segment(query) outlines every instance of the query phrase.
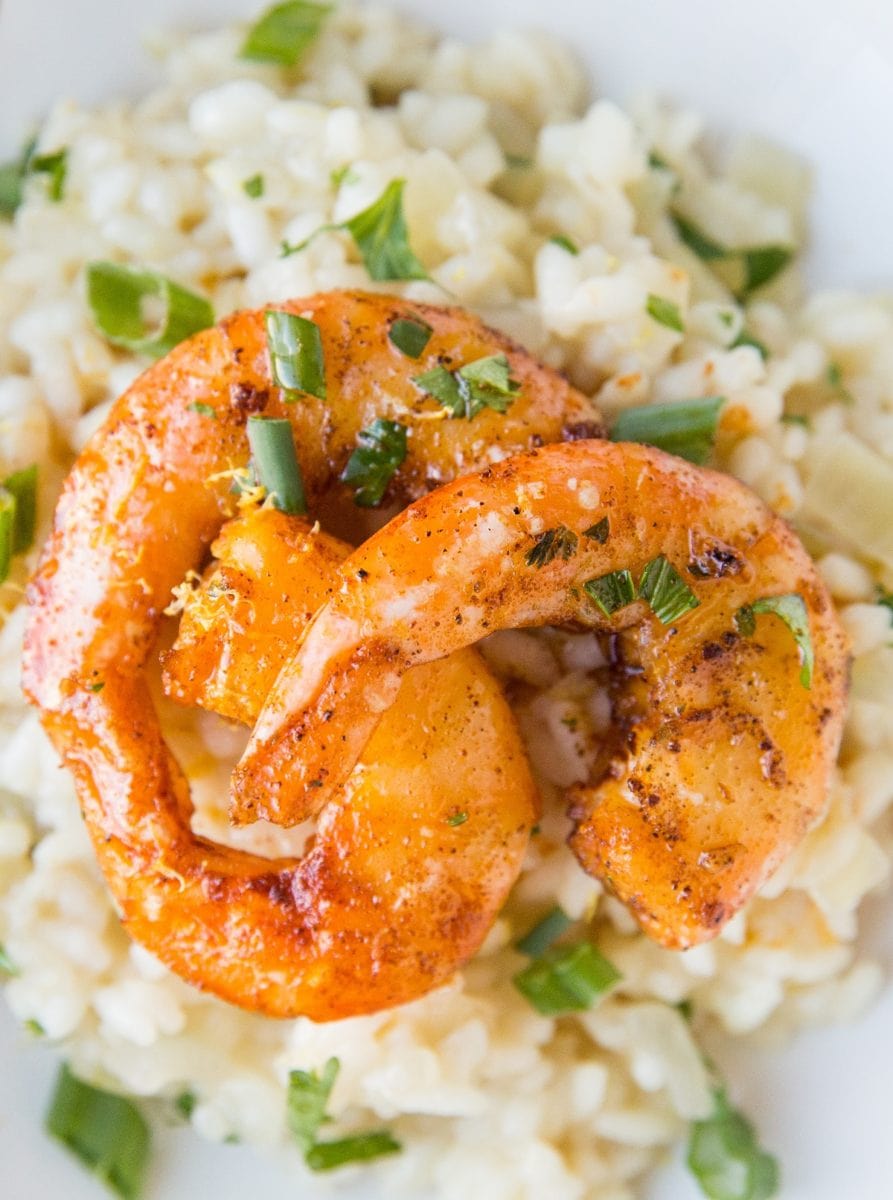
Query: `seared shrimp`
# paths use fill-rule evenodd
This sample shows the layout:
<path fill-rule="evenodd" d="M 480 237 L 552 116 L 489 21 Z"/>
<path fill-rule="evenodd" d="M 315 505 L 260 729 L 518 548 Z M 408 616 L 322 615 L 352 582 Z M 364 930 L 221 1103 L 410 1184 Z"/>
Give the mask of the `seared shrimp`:
<path fill-rule="evenodd" d="M 274 777 L 292 799 L 291 820 L 321 800 L 343 779 L 398 690 L 405 672 L 504 628 L 573 622 L 608 636 L 616 733 L 594 778 L 571 791 L 572 847 L 585 870 L 600 878 L 630 907 L 645 930 L 668 947 L 687 947 L 714 935 L 801 837 L 823 808 L 842 728 L 847 686 L 847 647 L 829 598 L 808 556 L 790 529 L 740 482 L 643 446 L 592 441 L 546 447 L 450 484 L 408 507 L 342 565 L 342 587 L 315 618 L 296 657 L 276 681 L 235 777 L 241 814 L 253 814 Z M 796 594 L 807 628 L 797 637 L 763 600 Z"/>
<path fill-rule="evenodd" d="M 246 418 L 257 413 L 290 419 L 310 504 L 336 485 L 361 431 L 379 416 L 400 420 L 408 429 L 406 458 L 391 483 L 390 497 L 409 501 L 443 480 L 539 442 L 578 437 L 600 426 L 588 400 L 521 350 L 468 314 L 378 295 L 335 293 L 273 306 L 311 319 L 319 329 L 327 399 L 284 393 L 273 381 L 262 312 L 242 312 L 197 335 L 146 371 L 119 401 L 77 461 L 63 488 L 50 538 L 30 586 L 23 683 L 76 782 L 98 855 L 132 932 L 183 974 L 232 1000 L 282 1015 L 301 1011 L 322 1019 L 383 1006 L 418 993 L 444 976 L 436 959 L 455 937 L 461 948 L 453 963 L 480 939 L 480 928 L 444 932 L 438 947 L 426 946 L 397 912 L 362 913 L 363 902 L 374 908 L 376 871 L 424 891 L 418 857 L 414 876 L 402 872 L 406 851 L 383 829 L 381 844 L 394 852 L 368 857 L 376 865 L 357 902 L 343 873 L 321 880 L 323 863 L 340 864 L 336 838 L 311 850 L 310 866 L 264 862 L 201 842 L 190 834 L 188 786 L 164 743 L 143 675 L 172 589 L 199 564 L 232 508 L 231 474 L 248 462 Z M 513 389 L 505 414 L 485 407 L 471 418 L 445 419 L 441 404 L 412 380 L 440 366 L 451 370 L 500 353 L 506 356 Z M 450 696 L 435 696 L 429 720 L 447 721 L 448 710 L 436 706 L 456 696 L 469 676 L 492 713 L 498 698 L 479 664 L 465 665 L 454 678 Z M 388 338 L 397 319 L 425 322 L 432 334 L 419 358 L 409 357 Z M 327 888 L 339 890 L 343 927 L 325 927 Z M 502 755 L 509 717 L 496 721 L 490 754 Z M 451 737 L 471 736 L 470 715 L 458 708 Z M 398 980 L 396 941 L 417 964 Z M 454 921 L 440 898 L 430 906 L 443 917 L 442 931 Z M 274 815 L 280 791 L 274 780 L 269 808 Z"/>
<path fill-rule="evenodd" d="M 235 1003 L 275 1016 L 306 1015 L 322 1021 L 377 1010 L 415 998 L 443 982 L 479 948 L 520 869 L 535 810 L 535 791 L 514 721 L 497 685 L 474 650 L 463 652 L 413 673 L 379 726 L 356 772 L 321 815 L 315 836 L 300 859 L 269 860 L 215 844 L 192 833 L 187 785 L 151 722 L 141 681 L 108 672 L 96 697 L 53 721 L 52 730 L 68 742 L 86 818 L 105 874 L 129 933 L 184 978 Z M 338 584 L 336 566 L 351 547 L 310 531 L 307 522 L 264 508 L 228 523 L 213 546 L 217 559 L 186 603 L 177 643 L 167 658 L 167 689 L 177 697 L 249 723 L 309 616 Z"/>

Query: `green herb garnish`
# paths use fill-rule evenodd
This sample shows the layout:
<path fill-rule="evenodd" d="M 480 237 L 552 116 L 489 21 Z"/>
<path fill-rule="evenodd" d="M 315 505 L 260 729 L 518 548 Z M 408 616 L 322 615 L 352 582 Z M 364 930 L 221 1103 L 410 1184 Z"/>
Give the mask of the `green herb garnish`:
<path fill-rule="evenodd" d="M 301 251 L 317 236 L 323 232 L 341 230 L 349 232 L 353 238 L 371 278 L 377 281 L 402 280 L 424 280 L 430 277 L 410 248 L 402 201 L 405 179 L 395 179 L 388 184 L 381 196 L 368 207 L 345 222 L 323 225 L 307 238 L 295 245 L 283 243 L 281 254 L 285 256 Z"/>
<path fill-rule="evenodd" d="M 734 618 L 737 629 L 743 636 L 753 636 L 756 628 L 755 616 L 761 614 L 772 614 L 780 618 L 789 629 L 798 648 L 801 667 L 800 682 L 804 688 L 810 689 L 814 663 L 814 653 L 812 645 L 807 608 L 804 600 L 797 592 L 778 596 L 761 598 L 738 609 Z"/>
<path fill-rule="evenodd" d="M 754 1128 L 744 1115 L 729 1104 L 724 1088 L 714 1089 L 714 1112 L 707 1118 L 693 1123 L 688 1144 L 687 1164 L 704 1194 L 712 1200 L 769 1200 L 777 1194 L 780 1180 L 777 1160 L 760 1147 Z"/>
<path fill-rule="evenodd" d="M 749 346 L 755 348 L 765 361 L 769 355 L 769 348 L 761 341 L 744 329 L 742 329 L 737 338 L 731 344 L 729 348 L 732 349 L 742 346 Z"/>
<path fill-rule="evenodd" d="M 378 418 L 369 427 L 358 434 L 358 445 L 351 455 L 341 476 L 342 481 L 354 487 L 355 491 L 354 501 L 358 506 L 373 507 L 379 504 L 393 476 L 405 459 L 407 451 L 407 428 L 399 422 Z"/>
<path fill-rule="evenodd" d="M 18 158 L 0 166 L 0 215 L 10 219 L 23 202 L 24 182 L 27 177 L 36 146 L 36 138 L 32 138 L 23 147 Z"/>
<path fill-rule="evenodd" d="M 68 149 L 64 148 L 57 152 L 33 157 L 30 162 L 30 172 L 35 174 L 40 173 L 48 176 L 48 196 L 51 202 L 58 203 L 63 199 L 67 170 Z"/>
<path fill-rule="evenodd" d="M 137 1200 L 141 1193 L 150 1150 L 150 1131 L 138 1109 L 126 1098 L 91 1086 L 73 1075 L 67 1065 L 62 1065 L 45 1123 L 46 1130 L 65 1145 L 101 1181 L 123 1200 Z"/>
<path fill-rule="evenodd" d="M 605 516 L 595 524 L 584 530 L 582 536 L 595 541 L 599 544 L 603 545 L 607 542 L 609 534 L 609 518 Z"/>
<path fill-rule="evenodd" d="M 350 184 L 358 182 L 359 177 L 351 164 L 348 163 L 334 169 L 330 173 L 330 182 L 334 188 L 339 189 L 342 184 L 346 183 Z"/>
<path fill-rule="evenodd" d="M 560 247 L 573 256 L 579 256 L 579 248 L 573 240 L 564 234 L 557 234 L 549 237 L 549 242 Z"/>
<path fill-rule="evenodd" d="M 0 488 L 0 584 L 8 578 L 12 562 L 15 531 L 16 502 L 14 496 Z"/>
<path fill-rule="evenodd" d="M 605 615 L 610 616 L 615 612 L 633 602 L 637 596 L 632 576 L 628 568 L 611 572 L 603 576 L 591 579 L 583 583 L 583 589 L 591 599 L 595 602 Z"/>
<path fill-rule="evenodd" d="M 665 556 L 660 555 L 646 565 L 639 583 L 638 593 L 641 598 L 645 599 L 662 624 L 670 624 L 686 612 L 698 606 L 700 602 Z"/>
<path fill-rule="evenodd" d="M 287 419 L 252 416 L 247 421 L 247 433 L 255 476 L 271 498 L 273 506 L 287 514 L 305 514 L 307 510 L 302 477 L 296 455 L 291 423 Z"/>
<path fill-rule="evenodd" d="M 670 165 L 656 150 L 651 150 L 648 155 L 648 166 L 653 169 L 668 171 L 673 171 Z"/>
<path fill-rule="evenodd" d="M 263 196 L 265 189 L 265 183 L 264 176 L 259 173 L 246 179 L 242 184 L 243 190 L 247 196 L 253 199 L 259 198 Z"/>
<path fill-rule="evenodd" d="M 418 359 L 425 349 L 429 342 L 433 332 L 432 327 L 418 318 L 399 318 L 390 325 L 388 332 L 388 338 L 395 347 L 408 357 Z"/>
<path fill-rule="evenodd" d="M 566 561 L 570 559 L 576 552 L 578 545 L 578 536 L 562 524 L 537 535 L 534 546 L 528 551 L 525 557 L 525 565 L 540 569 L 558 557 Z"/>
<path fill-rule="evenodd" d="M 38 467 L 34 464 L 28 467 L 12 473 L 2 483 L 2 490 L 12 496 L 15 502 L 15 509 L 12 533 L 12 554 L 21 554 L 27 552 L 33 544 L 36 530 Z"/>
<path fill-rule="evenodd" d="M 265 315 L 266 333 L 274 381 L 286 392 L 286 401 L 291 402 L 302 392 L 322 399 L 326 399 L 326 385 L 322 342 L 319 328 L 313 321 L 295 314 L 278 310 L 266 310 Z"/>
<path fill-rule="evenodd" d="M 178 1095 L 174 1100 L 174 1108 L 177 1114 L 186 1121 L 190 1121 L 194 1111 L 198 1103 L 198 1099 L 194 1092 L 187 1090 Z"/>
<path fill-rule="evenodd" d="M 566 930 L 574 924 L 574 919 L 569 916 L 560 906 L 556 906 L 523 937 L 516 944 L 516 949 L 523 954 L 533 958 L 540 958 Z"/>
<path fill-rule="evenodd" d="M 675 331 L 684 332 L 684 323 L 678 305 L 674 302 L 664 297 L 649 292 L 646 303 L 646 311 L 657 322 Z"/>
<path fill-rule="evenodd" d="M 732 289 L 739 300 L 745 300 L 755 291 L 771 281 L 786 267 L 793 257 L 794 251 L 790 247 L 778 245 L 736 248 L 727 247 L 705 234 L 694 223 L 677 212 L 671 212 L 670 216 L 680 240 L 686 245 L 704 262 L 729 262 L 736 265 L 741 277 L 738 287 Z"/>
<path fill-rule="evenodd" d="M 485 406 L 501 413 L 506 412 L 520 388 L 520 384 L 512 378 L 510 365 L 505 354 L 497 354 L 476 360 L 454 371 L 439 366 L 413 379 L 415 384 L 441 402 L 451 417 L 473 419 Z"/>
<path fill-rule="evenodd" d="M 628 441 L 651 445 L 700 465 L 707 461 L 714 443 L 720 410 L 726 399 L 720 395 L 698 399 L 664 403 L 631 408 L 620 413 L 609 433 L 610 439 L 615 442 Z"/>
<path fill-rule="evenodd" d="M 325 20 L 333 7 L 328 4 L 311 3 L 307 0 L 287 0 L 268 9 L 251 28 L 240 51 L 240 58 L 256 61 L 267 62 L 287 67 L 295 66 L 319 35 Z"/>
<path fill-rule="evenodd" d="M 462 825 L 468 821 L 470 815 L 465 811 L 456 811 L 449 815 L 446 820 L 447 824 L 452 827 L 457 827 Z"/>
<path fill-rule="evenodd" d="M 88 301 L 95 324 L 102 334 L 112 343 L 151 357 L 159 357 L 190 336 L 214 323 L 214 311 L 208 300 L 184 288 L 156 272 L 101 261 L 88 264 L 86 272 Z M 162 300 L 165 315 L 159 324 L 147 322 L 143 314 L 143 304 L 150 297 Z"/>
<path fill-rule="evenodd" d="M 18 974 L 18 970 L 9 956 L 4 946 L 0 943 L 0 974 L 11 976 Z"/>
<path fill-rule="evenodd" d="M 891 622 L 893 622 L 893 593 L 887 591 L 880 585 L 876 585 L 876 591 L 875 604 L 886 607 L 890 612 L 891 616 Z"/>
<path fill-rule="evenodd" d="M 187 410 L 216 420 L 216 411 L 212 405 L 200 401 L 196 401 L 187 405 Z"/>
<path fill-rule="evenodd" d="M 357 1134 L 329 1142 L 320 1142 L 317 1136 L 322 1125 L 332 1121 L 325 1110 L 340 1067 L 339 1059 L 333 1057 L 328 1060 L 321 1074 L 296 1070 L 290 1072 L 287 1102 L 287 1117 L 290 1130 L 312 1170 L 328 1170 L 351 1162 L 366 1161 L 399 1151 L 401 1146 L 388 1131 L 382 1130 Z"/>
<path fill-rule="evenodd" d="M 809 415 L 788 413 L 783 413 L 779 419 L 783 424 L 796 425 L 809 429 L 811 425 Z"/>
<path fill-rule="evenodd" d="M 589 941 L 570 946 L 549 950 L 513 978 L 515 985 L 537 1011 L 547 1016 L 558 1016 L 566 1013 L 588 1009 L 622 977 L 616 968 Z"/>

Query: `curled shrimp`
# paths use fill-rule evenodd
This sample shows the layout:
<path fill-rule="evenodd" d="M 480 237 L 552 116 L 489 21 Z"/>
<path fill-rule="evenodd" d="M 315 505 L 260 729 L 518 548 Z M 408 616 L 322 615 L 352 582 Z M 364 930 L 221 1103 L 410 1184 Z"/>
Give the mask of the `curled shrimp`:
<path fill-rule="evenodd" d="M 271 775 L 292 795 L 291 820 L 307 806 L 307 779 L 323 779 L 323 796 L 344 777 L 397 692 L 405 672 L 504 628 L 568 622 L 607 636 L 615 729 L 592 780 L 570 791 L 571 845 L 584 869 L 603 880 L 631 909 L 644 930 L 669 947 L 687 947 L 715 935 L 822 812 L 841 734 L 847 689 L 848 648 L 827 594 L 810 559 L 790 528 L 736 480 L 639 445 L 583 441 L 516 456 L 474 476 L 459 479 L 411 505 L 356 551 L 341 567 L 342 588 L 317 614 L 297 655 L 276 681 L 234 778 L 241 810 L 249 813 Z M 761 602 L 793 593 L 801 598 L 811 644 L 798 646 L 789 627 Z M 635 588 L 650 562 L 652 583 L 660 568 L 677 601 L 660 618 Z M 809 650 L 815 658 L 810 680 L 800 657 Z"/>
<path fill-rule="evenodd" d="M 23 682 L 74 779 L 97 854 L 131 931 L 183 975 L 233 1001 L 280 1015 L 301 1012 L 323 1019 L 397 1003 L 442 979 L 434 950 L 455 963 L 480 939 L 482 926 L 471 922 L 463 933 L 444 908 L 436 947 L 427 949 L 394 907 L 362 916 L 348 881 L 353 869 L 322 832 L 310 854 L 319 872 L 292 862 L 267 862 L 202 841 L 191 833 L 189 788 L 163 738 L 144 675 L 172 589 L 197 567 L 232 509 L 231 474 L 248 463 L 247 417 L 257 413 L 290 419 L 310 505 L 337 486 L 360 431 L 378 417 L 398 418 L 408 426 L 406 458 L 392 481 L 390 496 L 408 501 L 461 472 L 538 443 L 585 434 L 599 426 L 591 404 L 560 377 L 467 313 L 363 293 L 332 293 L 274 306 L 306 317 L 318 325 L 327 399 L 288 396 L 273 381 L 262 311 L 238 313 L 184 343 L 146 371 L 120 399 L 74 465 L 57 506 L 53 530 L 29 589 Z M 471 419 L 440 419 L 440 406 L 412 380 L 437 366 L 450 370 L 501 353 L 517 386 L 506 413 L 483 409 Z M 403 850 L 384 832 L 362 895 L 370 897 L 392 869 L 408 891 L 424 888 L 421 852 L 402 873 Z M 403 353 L 389 337 L 398 318 L 425 324 L 432 333 L 418 359 Z M 498 700 L 478 665 L 467 661 L 449 693 L 455 699 L 467 674 L 476 681 L 491 714 Z M 410 960 L 400 985 L 396 944 L 388 931 L 389 912 Z M 337 898 L 344 925 L 327 926 L 324 914 Z M 282 791 L 273 779 L 265 808 L 275 816 Z M 514 776 L 527 812 L 531 796 L 519 767 Z M 359 947 L 374 925 L 378 948 L 365 953 Z M 337 830 L 350 845 L 349 805 Z M 503 747 L 508 717 L 493 726 Z M 515 863 L 516 846 L 509 841 L 508 862 Z"/>

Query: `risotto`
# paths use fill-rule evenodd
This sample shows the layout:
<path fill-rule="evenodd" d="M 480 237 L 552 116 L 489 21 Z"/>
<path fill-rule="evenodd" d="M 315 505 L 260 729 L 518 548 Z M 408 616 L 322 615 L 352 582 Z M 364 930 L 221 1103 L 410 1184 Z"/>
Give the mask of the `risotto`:
<path fill-rule="evenodd" d="M 633 406 L 721 396 L 712 464 L 740 478 L 797 528 L 825 578 L 853 646 L 853 692 L 843 745 L 824 820 L 714 942 L 673 953 L 644 937 L 627 911 L 580 869 L 567 847 L 563 789 L 587 777 L 612 713 L 594 636 L 549 630 L 497 633 L 481 647 L 513 705 L 545 805 L 513 893 L 477 957 L 446 986 L 401 1008 L 323 1025 L 255 1017 L 187 986 L 122 932 L 83 828 L 73 787 L 21 693 L 22 588 L 37 549 L 15 558 L 2 592 L 5 619 L 0 636 L 0 935 L 6 1000 L 16 1017 L 50 1040 L 80 1077 L 181 1113 L 205 1139 L 238 1139 L 284 1155 L 304 1196 L 319 1188 L 290 1132 L 286 1102 L 290 1076 L 340 1063 L 327 1110 L 343 1130 L 387 1127 L 403 1149 L 368 1168 L 383 1194 L 500 1200 L 632 1200 L 660 1156 L 715 1110 L 714 1082 L 701 1043 L 779 1034 L 856 1015 L 881 987 L 880 968 L 856 953 L 859 902 L 888 877 L 893 786 L 893 511 L 893 304 L 847 292 L 805 296 L 797 267 L 810 181 L 802 162 L 753 137 L 733 147 L 720 167 L 702 151 L 699 119 L 646 100 L 629 113 L 590 94 L 573 54 L 545 36 L 502 31 L 478 46 L 440 38 L 384 7 L 343 5 L 331 12 L 297 68 L 279 67 L 240 58 L 246 26 L 155 41 L 166 79 L 142 101 L 87 110 L 60 103 L 42 127 L 14 220 L 0 223 L 0 475 L 39 467 L 37 547 L 47 532 L 55 498 L 73 457 L 147 360 L 109 343 L 95 323 L 85 288 L 85 267 L 98 259 L 149 268 L 210 299 L 217 314 L 339 287 L 395 291 L 418 302 L 457 303 L 476 312 L 589 394 L 610 422 Z M 525 962 L 516 941 L 555 906 L 585 925 L 621 979 L 595 1007 L 555 1018 L 538 1012 L 512 982 Z M 213 715 L 165 706 L 166 730 L 193 787 L 196 831 L 268 854 L 291 851 L 295 836 L 264 824 L 233 832 L 225 812 L 228 778 L 246 737 Z M 429 279 L 375 285 L 344 223 L 372 203 L 401 178 L 409 240 Z"/>

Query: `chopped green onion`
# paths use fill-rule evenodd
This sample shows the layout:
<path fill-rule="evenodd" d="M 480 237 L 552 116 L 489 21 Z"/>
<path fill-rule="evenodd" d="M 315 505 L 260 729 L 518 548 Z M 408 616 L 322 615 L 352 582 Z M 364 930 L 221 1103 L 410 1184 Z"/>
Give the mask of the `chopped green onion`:
<path fill-rule="evenodd" d="M 631 573 L 627 568 L 611 572 L 605 575 L 585 581 L 582 588 L 607 616 L 633 602 L 637 596 Z"/>
<path fill-rule="evenodd" d="M 516 950 L 532 958 L 540 958 L 565 931 L 574 923 L 574 919 L 569 916 L 560 906 L 556 906 L 522 938 L 516 944 Z"/>
<path fill-rule="evenodd" d="M 379 504 L 393 476 L 405 459 L 407 451 L 407 428 L 399 422 L 377 418 L 369 427 L 358 434 L 358 445 L 351 455 L 341 476 L 342 481 L 355 487 L 354 503 L 363 507 L 374 507 Z"/>
<path fill-rule="evenodd" d="M 797 592 L 778 596 L 761 598 L 748 605 L 742 606 L 735 614 L 735 623 L 738 630 L 743 636 L 753 636 L 756 627 L 755 616 L 759 614 L 773 614 L 783 621 L 790 631 L 798 648 L 801 667 L 800 682 L 804 688 L 810 689 L 814 663 L 814 653 L 812 645 L 807 608 L 803 598 Z"/>
<path fill-rule="evenodd" d="M 684 332 L 684 323 L 678 305 L 674 302 L 664 297 L 649 292 L 646 303 L 646 311 L 657 322 L 675 331 Z"/>
<path fill-rule="evenodd" d="M 24 182 L 28 174 L 36 145 L 36 138 L 32 138 L 23 147 L 17 160 L 0 165 L 0 215 L 9 218 L 13 216 L 23 201 Z"/>
<path fill-rule="evenodd" d="M 178 1115 L 187 1121 L 191 1120 L 192 1115 L 198 1103 L 198 1099 L 194 1092 L 187 1090 L 178 1095 L 174 1100 L 174 1108 Z"/>
<path fill-rule="evenodd" d="M 256 477 L 271 497 L 274 507 L 288 514 L 303 514 L 307 511 L 302 478 L 296 455 L 291 423 L 286 419 L 278 419 L 253 416 L 248 418 L 247 433 Z"/>
<path fill-rule="evenodd" d="M 412 379 L 415 384 L 441 402 L 453 418 L 473 419 L 485 406 L 503 414 L 512 403 L 521 385 L 512 378 L 510 365 L 505 354 L 497 354 L 476 360 L 452 372 L 441 366 Z"/>
<path fill-rule="evenodd" d="M 662 624 L 670 624 L 686 612 L 698 606 L 700 602 L 695 595 L 665 556 L 660 555 L 648 563 L 644 569 L 639 585 L 639 596 L 645 599 Z"/>
<path fill-rule="evenodd" d="M 328 1060 L 321 1074 L 297 1070 L 290 1072 L 287 1102 L 287 1115 L 289 1127 L 310 1168 L 317 1171 L 332 1169 L 353 1162 L 365 1161 L 400 1151 L 401 1146 L 387 1130 L 381 1130 L 357 1134 L 329 1142 L 318 1142 L 317 1135 L 322 1125 L 332 1121 L 326 1112 L 326 1107 L 340 1068 L 339 1060 L 334 1057 Z"/>
<path fill-rule="evenodd" d="M 268 9 L 251 28 L 240 51 L 240 58 L 272 63 L 287 67 L 295 66 L 319 35 L 324 22 L 333 7 L 328 4 L 311 3 L 306 0 L 287 0 Z"/>
<path fill-rule="evenodd" d="M 595 541 L 599 544 L 603 545 L 607 542 L 609 534 L 609 518 L 606 516 L 595 524 L 583 531 L 583 536 Z"/>
<path fill-rule="evenodd" d="M 127 1098 L 92 1087 L 73 1075 L 67 1065 L 62 1065 L 45 1124 L 48 1132 L 59 1140 L 122 1200 L 137 1200 L 141 1193 L 150 1150 L 150 1131 L 138 1109 Z"/>
<path fill-rule="evenodd" d="M 540 569 L 559 556 L 565 561 L 570 559 L 576 551 L 578 546 L 578 536 L 562 524 L 537 535 L 534 546 L 528 551 L 525 557 L 526 565 Z"/>
<path fill-rule="evenodd" d="M 0 488 L 0 583 L 4 582 L 8 577 L 13 556 L 13 548 L 15 541 L 16 509 L 16 500 L 12 494 Z"/>
<path fill-rule="evenodd" d="M 286 401 L 294 400 L 299 391 L 322 399 L 326 399 L 326 388 L 323 350 L 320 329 L 313 321 L 295 314 L 276 310 L 266 310 L 265 325 L 274 381 L 286 392 Z"/>
<path fill-rule="evenodd" d="M 90 692 L 96 694 L 100 693 L 104 689 L 105 685 L 104 681 L 98 681 L 91 684 L 87 685 Z"/>
<path fill-rule="evenodd" d="M 160 357 L 187 338 L 214 323 L 214 311 L 208 300 L 184 288 L 156 272 L 132 268 L 109 262 L 97 261 L 87 265 L 87 297 L 94 321 L 101 333 L 112 343 L 151 357 Z M 164 319 L 157 325 L 147 322 L 143 315 L 143 302 L 151 297 L 161 300 L 164 308 Z"/>
<path fill-rule="evenodd" d="M 670 165 L 657 151 L 651 150 L 648 155 L 648 166 L 653 169 L 669 171 L 673 169 Z"/>
<path fill-rule="evenodd" d="M 200 415 L 216 419 L 216 409 L 211 405 L 203 402 L 197 401 L 186 405 L 188 411 L 192 411 Z"/>
<path fill-rule="evenodd" d="M 403 1148 L 388 1130 L 381 1130 L 368 1133 L 358 1134 L 334 1141 L 317 1143 L 305 1155 L 306 1164 L 314 1171 L 330 1170 L 351 1163 L 368 1161 L 384 1156 L 400 1152 Z"/>
<path fill-rule="evenodd" d="M 809 429 L 811 425 L 810 419 L 808 415 L 803 414 L 783 413 L 780 418 L 781 423 L 800 426 L 804 428 Z"/>
<path fill-rule="evenodd" d="M 0 974 L 5 974 L 11 976 L 18 974 L 18 970 L 10 958 L 4 946 L 0 943 Z"/>
<path fill-rule="evenodd" d="M 46 1030 L 40 1022 L 33 1018 L 29 1018 L 24 1023 L 24 1028 L 28 1033 L 34 1037 L 46 1037 Z"/>
<path fill-rule="evenodd" d="M 589 941 L 549 951 L 515 976 L 513 982 L 536 1010 L 546 1016 L 558 1016 L 569 1012 L 586 1010 L 622 977 L 616 968 Z"/>
<path fill-rule="evenodd" d="M 243 189 L 247 196 L 253 199 L 259 198 L 263 196 L 265 188 L 264 176 L 259 173 L 246 179 L 242 185 Z"/>
<path fill-rule="evenodd" d="M 742 346 L 749 346 L 755 348 L 765 361 L 769 355 L 768 347 L 761 341 L 755 337 L 746 330 L 742 329 L 737 338 L 731 344 L 729 348 L 732 349 Z"/>
<path fill-rule="evenodd" d="M 302 251 L 317 235 L 327 231 L 344 230 L 351 234 L 371 278 L 377 281 L 402 280 L 426 280 L 430 277 L 410 248 L 402 201 L 405 179 L 395 179 L 388 184 L 380 197 L 364 210 L 343 223 L 323 225 L 298 244 L 282 243 L 282 257 Z"/>
<path fill-rule="evenodd" d="M 395 347 L 408 357 L 418 359 L 425 349 L 429 342 L 433 332 L 432 327 L 420 319 L 399 318 L 392 323 L 388 332 L 388 338 Z"/>
<path fill-rule="evenodd" d="M 744 1115 L 730 1105 L 723 1087 L 714 1089 L 714 1112 L 707 1118 L 693 1123 L 688 1144 L 687 1164 L 704 1194 L 712 1200 L 768 1200 L 777 1195 L 779 1184 L 779 1169 L 777 1161 L 760 1147 L 754 1128 Z"/>
<path fill-rule="evenodd" d="M 573 240 L 564 234 L 556 234 L 549 238 L 549 242 L 560 247 L 573 256 L 579 256 L 579 248 Z"/>
<path fill-rule="evenodd" d="M 428 274 L 409 246 L 408 233 L 403 208 L 404 179 L 395 179 L 389 183 L 378 200 L 343 224 L 343 228 L 351 233 L 371 278 L 375 281 L 428 279 Z"/>
<path fill-rule="evenodd" d="M 49 177 L 48 197 L 52 202 L 57 203 L 63 199 L 65 183 L 67 174 L 67 164 L 68 150 L 64 148 L 54 153 L 36 156 L 30 160 L 30 172 L 45 174 Z"/>
<path fill-rule="evenodd" d="M 788 246 L 776 245 L 736 248 L 727 247 L 709 237 L 692 222 L 677 212 L 671 212 L 670 216 L 680 240 L 686 245 L 704 262 L 730 261 L 737 264 L 741 273 L 741 281 L 735 292 L 738 300 L 745 300 L 755 291 L 771 281 L 786 267 L 793 257 L 795 251 Z"/>
<path fill-rule="evenodd" d="M 13 528 L 12 549 L 13 554 L 26 553 L 34 543 L 36 525 L 38 466 L 33 464 L 11 474 L 2 482 L 2 489 L 13 496 L 15 503 L 15 512 Z"/>
<path fill-rule="evenodd" d="M 723 396 L 712 396 L 699 399 L 656 404 L 627 409 L 617 417 L 609 434 L 611 440 L 617 442 L 624 441 L 639 442 L 651 445 L 700 465 L 707 461 L 713 446 L 720 410 L 725 401 Z"/>
<path fill-rule="evenodd" d="M 452 813 L 447 817 L 446 822 L 450 827 L 457 827 L 467 822 L 469 818 L 469 814 L 465 811 L 457 811 Z"/>

